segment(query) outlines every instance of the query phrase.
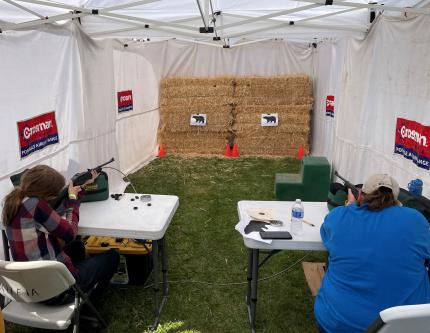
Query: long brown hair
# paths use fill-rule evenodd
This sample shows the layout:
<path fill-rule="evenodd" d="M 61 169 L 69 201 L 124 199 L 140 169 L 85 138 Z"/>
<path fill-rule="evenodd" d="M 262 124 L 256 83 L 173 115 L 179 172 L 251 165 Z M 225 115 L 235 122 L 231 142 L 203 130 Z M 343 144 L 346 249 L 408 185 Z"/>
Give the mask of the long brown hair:
<path fill-rule="evenodd" d="M 368 194 L 362 192 L 362 196 L 359 205 L 367 204 L 369 210 L 375 211 L 379 211 L 384 209 L 388 207 L 397 205 L 398 203 L 394 197 L 393 193 L 391 189 L 386 187 L 380 187 L 375 191 Z"/>
<path fill-rule="evenodd" d="M 51 167 L 44 165 L 39 165 L 32 168 L 25 172 L 21 179 L 20 185 L 13 190 L 6 196 L 2 213 L 2 218 L 4 225 L 8 226 L 18 212 L 24 197 L 35 197 L 49 201 L 56 197 L 65 185 L 65 179 L 61 174 Z"/>

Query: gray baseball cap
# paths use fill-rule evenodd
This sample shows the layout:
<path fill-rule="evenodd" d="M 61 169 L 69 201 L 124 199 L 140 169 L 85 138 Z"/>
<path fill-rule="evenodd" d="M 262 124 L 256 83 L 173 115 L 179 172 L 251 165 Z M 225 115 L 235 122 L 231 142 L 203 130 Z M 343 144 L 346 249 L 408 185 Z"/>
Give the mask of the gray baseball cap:
<path fill-rule="evenodd" d="M 362 188 L 362 191 L 367 194 L 369 194 L 375 191 L 381 187 L 385 187 L 391 189 L 393 193 L 394 199 L 397 200 L 400 190 L 399 185 L 396 180 L 387 174 L 374 174 L 367 179 Z"/>

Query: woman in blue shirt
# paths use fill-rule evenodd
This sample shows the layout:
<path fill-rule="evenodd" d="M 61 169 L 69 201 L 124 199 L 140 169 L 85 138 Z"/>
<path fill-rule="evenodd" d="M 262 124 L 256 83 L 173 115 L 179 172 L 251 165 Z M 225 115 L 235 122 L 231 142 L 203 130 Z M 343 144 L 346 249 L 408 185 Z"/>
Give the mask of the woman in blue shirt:
<path fill-rule="evenodd" d="M 391 177 L 383 173 L 372 176 L 365 182 L 357 202 L 349 192 L 347 205 L 332 210 L 326 217 L 321 229 L 322 240 L 329 253 L 329 265 L 315 301 L 314 311 L 321 332 L 336 333 L 356 333 L 365 331 L 382 310 L 394 306 L 426 303 L 430 303 L 430 285 L 426 265 L 430 259 L 430 235 L 429 224 L 422 214 L 413 209 L 404 207 L 398 204 L 399 184 Z"/>

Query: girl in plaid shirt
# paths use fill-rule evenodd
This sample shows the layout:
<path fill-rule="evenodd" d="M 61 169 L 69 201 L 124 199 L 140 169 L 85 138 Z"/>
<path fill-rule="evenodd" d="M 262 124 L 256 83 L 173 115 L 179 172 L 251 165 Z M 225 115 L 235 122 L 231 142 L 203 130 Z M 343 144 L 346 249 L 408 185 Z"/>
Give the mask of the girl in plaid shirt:
<path fill-rule="evenodd" d="M 16 187 L 5 199 L 2 217 L 12 256 L 15 261 L 54 260 L 64 263 L 69 270 L 74 276 L 78 284 L 84 291 L 88 291 L 97 286 L 91 293 L 91 300 L 96 303 L 99 301 L 102 291 L 108 284 L 117 267 L 119 260 L 118 252 L 112 250 L 89 258 L 85 258 L 85 249 L 82 243 L 74 241 L 78 231 L 80 199 L 83 195 L 80 186 L 73 186 L 72 181 L 68 186 L 68 198 L 63 201 L 62 205 L 66 214 L 62 216 L 50 206 L 49 202 L 56 198 L 65 185 L 65 178 L 59 173 L 47 165 L 39 165 L 28 170 L 22 177 L 20 186 Z M 61 296 L 57 299 L 52 300 L 51 304 L 58 304 L 74 298 Z M 88 182 L 93 182 L 98 174 L 93 170 L 93 178 Z"/>

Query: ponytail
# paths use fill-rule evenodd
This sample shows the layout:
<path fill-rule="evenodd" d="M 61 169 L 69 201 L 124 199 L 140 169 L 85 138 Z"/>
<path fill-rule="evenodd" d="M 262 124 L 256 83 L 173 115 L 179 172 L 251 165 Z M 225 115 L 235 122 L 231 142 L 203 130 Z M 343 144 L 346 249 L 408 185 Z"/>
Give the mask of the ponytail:
<path fill-rule="evenodd" d="M 7 195 L 4 201 L 4 205 L 2 213 L 2 220 L 4 225 L 7 226 L 9 225 L 15 216 L 17 214 L 23 199 L 25 195 L 21 187 L 17 187 L 13 190 Z"/>

